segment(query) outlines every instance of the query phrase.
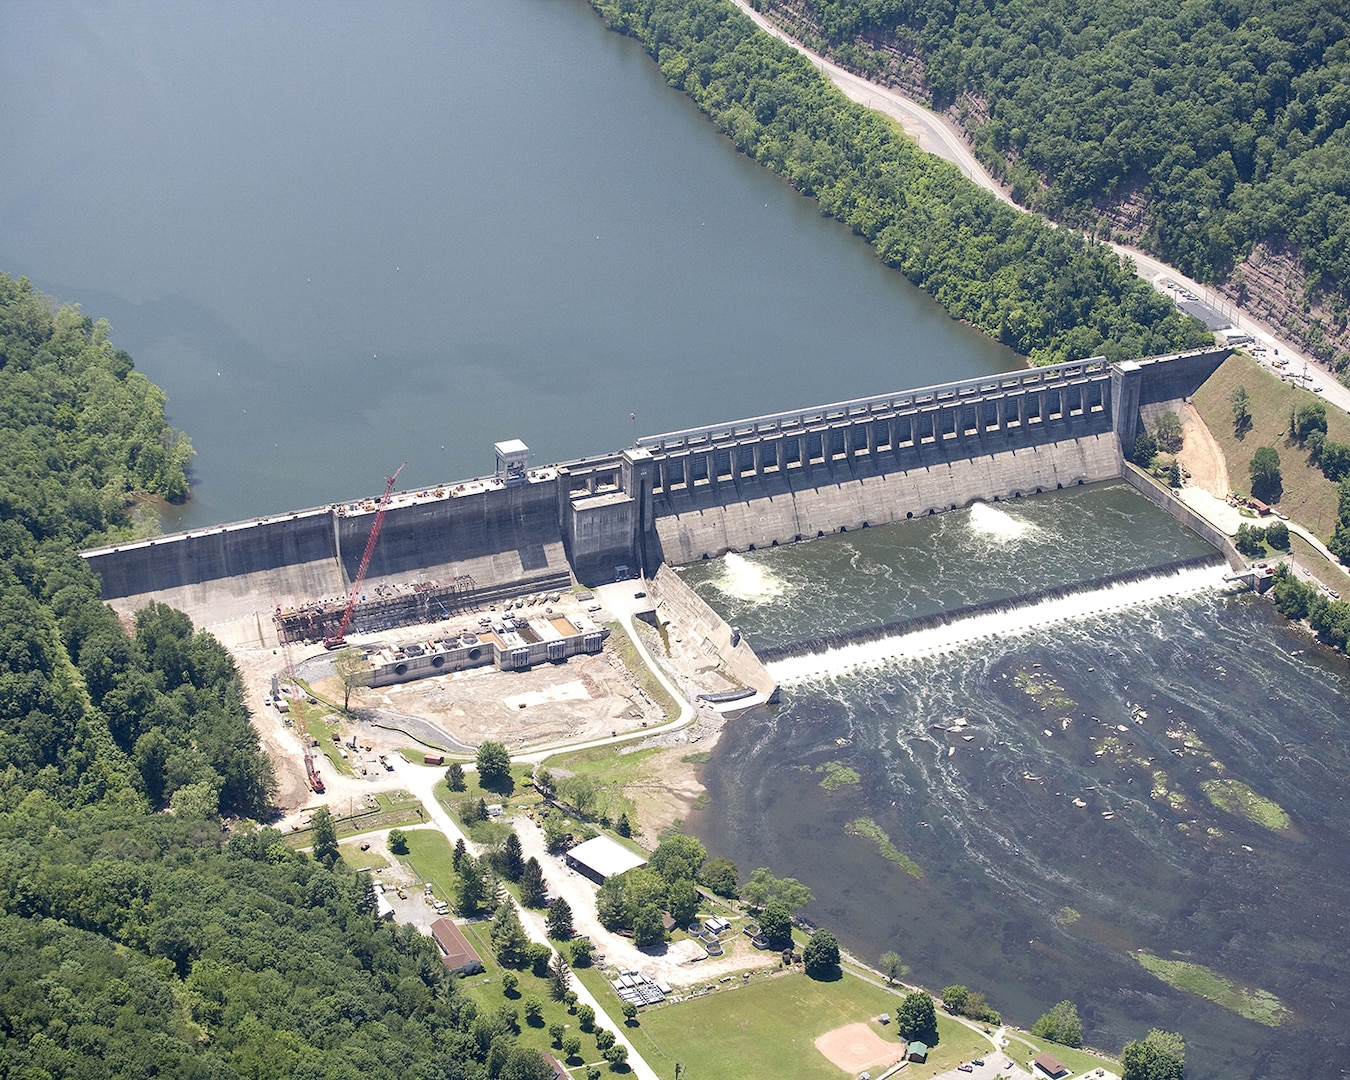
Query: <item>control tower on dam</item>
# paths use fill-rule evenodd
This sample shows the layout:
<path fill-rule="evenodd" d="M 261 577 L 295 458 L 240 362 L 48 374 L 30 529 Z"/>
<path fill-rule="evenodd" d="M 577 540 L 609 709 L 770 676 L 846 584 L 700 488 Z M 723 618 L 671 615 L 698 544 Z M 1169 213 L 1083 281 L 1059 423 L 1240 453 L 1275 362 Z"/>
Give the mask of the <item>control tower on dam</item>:
<path fill-rule="evenodd" d="M 548 592 L 629 573 L 653 576 L 659 567 L 942 512 L 980 500 L 993 501 L 1117 477 L 1144 418 L 1195 391 L 1229 354 L 1226 347 L 1116 364 L 1096 358 L 650 436 L 617 453 L 531 468 L 523 442 L 499 443 L 493 475 L 393 495 L 355 613 L 354 630 L 374 630 L 443 618 L 511 596 Z M 366 498 L 82 552 L 102 583 L 103 597 L 125 613 L 156 599 L 172 604 L 231 641 L 274 641 L 278 614 L 288 619 L 288 633 L 317 638 L 335 627 L 376 515 L 378 499 Z"/>

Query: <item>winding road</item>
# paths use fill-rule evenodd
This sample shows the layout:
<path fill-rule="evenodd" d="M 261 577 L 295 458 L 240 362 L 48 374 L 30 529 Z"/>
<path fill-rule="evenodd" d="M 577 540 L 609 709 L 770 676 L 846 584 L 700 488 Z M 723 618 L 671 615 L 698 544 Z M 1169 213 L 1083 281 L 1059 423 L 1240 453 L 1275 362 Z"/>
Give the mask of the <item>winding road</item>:
<path fill-rule="evenodd" d="M 1019 211 L 1028 212 L 1014 202 L 1006 187 L 987 172 L 970 149 L 962 133 L 951 122 L 893 88 L 881 86 L 849 72 L 807 48 L 749 5 L 748 0 L 732 0 L 759 28 L 802 54 L 850 99 L 893 119 L 926 151 L 955 165 L 968 179 Z M 1287 341 L 1280 339 L 1272 328 L 1240 312 L 1231 301 L 1152 256 L 1130 246 L 1109 242 L 1114 252 L 1132 261 L 1138 275 L 1163 292 L 1168 281 L 1190 292 L 1231 321 L 1233 326 L 1289 361 L 1289 374 L 1297 378 L 1306 373 L 1303 384 L 1310 392 L 1318 392 L 1328 402 L 1350 414 L 1350 388 Z"/>

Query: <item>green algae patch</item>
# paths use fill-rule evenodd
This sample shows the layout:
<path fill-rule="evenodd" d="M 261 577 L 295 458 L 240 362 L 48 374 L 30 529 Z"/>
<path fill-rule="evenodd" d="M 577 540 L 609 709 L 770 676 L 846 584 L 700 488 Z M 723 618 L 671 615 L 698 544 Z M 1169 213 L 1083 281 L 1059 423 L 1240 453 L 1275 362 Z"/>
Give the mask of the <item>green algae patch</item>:
<path fill-rule="evenodd" d="M 895 847 L 888 835 L 871 818 L 857 818 L 845 826 L 845 831 L 851 835 L 864 837 L 873 841 L 877 846 L 882 856 L 902 869 L 916 879 L 922 879 L 924 875 L 920 866 L 909 857 Z"/>
<path fill-rule="evenodd" d="M 1018 688 L 1044 709 L 1066 710 L 1074 708 L 1077 703 L 1067 695 L 1063 687 L 1053 677 L 1040 671 L 1022 671 L 1015 673 L 1014 682 Z"/>
<path fill-rule="evenodd" d="M 842 787 L 856 785 L 860 782 L 860 776 L 855 770 L 838 761 L 830 761 L 821 766 L 817 766 L 815 770 L 816 774 L 825 773 L 819 785 L 827 791 L 832 792 Z"/>
<path fill-rule="evenodd" d="M 1142 967 L 1173 988 L 1204 998 L 1247 1019 L 1272 1027 L 1279 1027 L 1290 1015 L 1289 1010 L 1274 994 L 1259 988 L 1238 986 L 1226 977 L 1211 969 L 1193 962 L 1163 959 L 1142 949 L 1131 954 Z"/>
<path fill-rule="evenodd" d="M 1276 803 L 1257 794 L 1239 780 L 1229 778 L 1204 781 L 1200 786 L 1212 803 L 1221 810 L 1246 818 L 1254 823 L 1276 832 L 1287 830 L 1291 825 L 1291 820 L 1287 812 Z"/>
<path fill-rule="evenodd" d="M 1154 770 L 1152 778 L 1151 798 L 1155 801 L 1164 803 L 1176 811 L 1180 811 L 1186 808 L 1186 800 L 1185 795 L 1171 788 L 1168 776 L 1162 770 Z"/>

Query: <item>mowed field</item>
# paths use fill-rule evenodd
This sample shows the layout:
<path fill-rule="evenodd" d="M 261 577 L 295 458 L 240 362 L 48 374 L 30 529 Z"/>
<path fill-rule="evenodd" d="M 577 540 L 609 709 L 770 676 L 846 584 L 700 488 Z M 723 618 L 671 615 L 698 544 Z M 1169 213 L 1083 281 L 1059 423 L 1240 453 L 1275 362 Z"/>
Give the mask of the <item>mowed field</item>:
<path fill-rule="evenodd" d="M 689 1080 L 715 1080 L 738 1076 L 771 1076 L 779 1080 L 839 1080 L 848 1074 L 828 1061 L 813 1044 L 818 1036 L 847 1024 L 866 1022 L 875 1033 L 899 1046 L 893 1017 L 902 997 L 848 975 L 835 982 L 816 982 L 799 973 L 752 980 L 747 986 L 716 991 L 705 997 L 641 1012 L 639 1024 L 626 1029 L 629 1037 L 660 1076 L 673 1079 L 675 1061 L 683 1065 L 681 1075 Z M 923 1066 L 911 1064 L 904 1073 L 913 1080 L 934 1076 L 990 1049 L 989 1041 L 938 1011 L 940 1042 Z M 873 1020 L 882 1013 L 890 1014 L 891 1023 L 883 1026 Z"/>
<path fill-rule="evenodd" d="M 1194 395 L 1194 403 L 1226 458 L 1230 482 L 1234 489 L 1246 495 L 1250 490 L 1249 464 L 1257 449 L 1264 446 L 1274 447 L 1280 455 L 1284 494 L 1277 505 L 1282 512 L 1313 531 L 1322 541 L 1328 540 L 1336 520 L 1337 486 L 1325 478 L 1317 467 L 1308 463 L 1308 453 L 1288 438 L 1290 410 L 1314 399 L 1315 395 L 1281 379 L 1245 355 L 1234 352 Z M 1230 397 L 1238 386 L 1247 388 L 1252 425 L 1239 437 L 1235 432 Z M 1327 407 L 1328 440 L 1350 443 L 1350 416 L 1333 407 Z"/>

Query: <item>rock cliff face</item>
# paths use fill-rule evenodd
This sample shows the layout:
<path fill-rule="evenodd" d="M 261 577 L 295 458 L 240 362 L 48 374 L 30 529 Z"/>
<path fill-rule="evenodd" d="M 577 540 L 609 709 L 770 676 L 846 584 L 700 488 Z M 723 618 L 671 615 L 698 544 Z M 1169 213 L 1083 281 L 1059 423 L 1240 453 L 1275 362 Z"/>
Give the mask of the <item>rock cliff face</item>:
<path fill-rule="evenodd" d="M 1307 282 L 1307 274 L 1293 246 L 1260 243 L 1226 280 L 1213 285 L 1242 309 L 1344 376 L 1350 371 L 1350 326 L 1344 313 L 1336 315 L 1331 291 Z M 913 41 L 902 34 L 894 38 L 864 35 L 848 45 L 831 48 L 822 36 L 810 0 L 763 0 L 762 10 L 780 26 L 809 47 L 855 73 L 931 104 L 931 90 L 927 82 L 924 62 Z M 1095 232 L 1147 250 L 1152 210 L 1141 184 L 1097 205 L 1101 225 Z M 956 124 L 973 144 L 974 133 L 990 118 L 986 101 L 967 93 L 941 111 Z M 1084 222 L 1066 222 L 1081 227 Z"/>

